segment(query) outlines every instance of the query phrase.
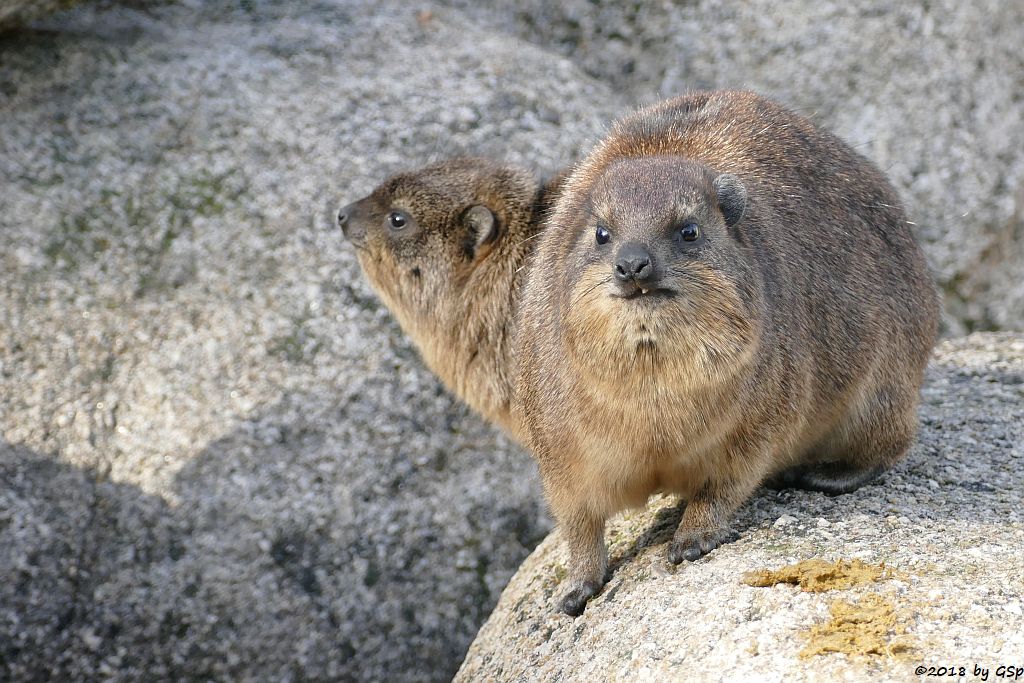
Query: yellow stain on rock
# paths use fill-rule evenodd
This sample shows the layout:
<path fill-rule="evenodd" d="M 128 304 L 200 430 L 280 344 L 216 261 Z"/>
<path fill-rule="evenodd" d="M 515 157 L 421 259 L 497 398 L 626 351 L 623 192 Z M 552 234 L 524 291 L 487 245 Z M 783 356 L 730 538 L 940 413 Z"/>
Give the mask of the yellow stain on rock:
<path fill-rule="evenodd" d="M 843 653 L 851 655 L 898 656 L 914 651 L 913 638 L 908 636 L 906 623 L 892 602 L 877 594 L 868 594 L 855 603 L 844 600 L 833 600 L 829 606 L 830 620 L 813 626 L 805 632 L 808 644 L 799 654 L 804 658 L 831 653 Z M 833 590 L 842 590 L 894 577 L 896 572 L 882 564 L 875 565 L 856 560 L 840 560 L 832 562 L 821 559 L 809 559 L 774 570 L 764 569 L 746 573 L 742 579 L 746 584 L 757 587 L 768 587 L 782 583 L 796 585 L 805 591 L 818 593 Z"/>
<path fill-rule="evenodd" d="M 893 577 L 893 572 L 883 564 L 875 565 L 867 564 L 860 560 L 840 560 L 832 562 L 821 559 L 809 559 L 774 570 L 763 569 L 746 573 L 742 579 L 746 584 L 757 587 L 768 587 L 782 583 L 797 585 L 804 591 L 817 592 L 846 589 L 859 585 Z"/>
<path fill-rule="evenodd" d="M 907 627 L 898 614 L 895 606 L 888 600 L 878 594 L 868 594 L 856 603 L 840 600 L 833 601 L 830 605 L 830 621 L 815 625 L 805 632 L 809 644 L 799 653 L 802 658 L 831 653 L 841 653 L 853 655 L 900 656 L 914 651 L 913 639 L 906 635 Z"/>

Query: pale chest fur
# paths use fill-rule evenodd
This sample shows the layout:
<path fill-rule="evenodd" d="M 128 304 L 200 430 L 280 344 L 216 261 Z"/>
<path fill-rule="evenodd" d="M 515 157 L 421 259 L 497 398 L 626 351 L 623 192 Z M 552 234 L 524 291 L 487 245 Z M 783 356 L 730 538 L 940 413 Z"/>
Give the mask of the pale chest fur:
<path fill-rule="evenodd" d="M 664 389 L 637 401 L 630 401 L 603 393 L 591 393 L 577 404 L 580 418 L 566 433 L 576 447 L 570 466 L 572 476 L 583 490 L 590 491 L 594 511 L 607 515 L 622 509 L 644 505 L 650 495 L 659 492 L 675 493 L 687 498 L 692 497 L 724 459 L 728 445 L 727 439 L 742 418 L 742 411 L 737 402 L 721 402 L 673 393 Z"/>

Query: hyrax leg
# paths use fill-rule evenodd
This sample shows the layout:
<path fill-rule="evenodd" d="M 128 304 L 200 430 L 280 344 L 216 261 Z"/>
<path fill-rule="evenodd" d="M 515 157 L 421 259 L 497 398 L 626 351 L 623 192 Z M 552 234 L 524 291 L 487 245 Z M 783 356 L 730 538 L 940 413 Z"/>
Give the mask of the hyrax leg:
<path fill-rule="evenodd" d="M 605 520 L 586 510 L 580 505 L 561 510 L 555 510 L 555 515 L 568 549 L 569 559 L 567 583 L 569 590 L 563 595 L 560 605 L 560 610 L 571 616 L 580 616 L 588 600 L 598 593 L 607 580 L 607 553 L 604 541 L 604 532 Z"/>
<path fill-rule="evenodd" d="M 877 392 L 857 406 L 818 444 L 810 451 L 807 462 L 775 474 L 767 484 L 774 488 L 797 488 L 822 492 L 831 495 L 838 495 L 854 491 L 883 473 L 902 458 L 913 442 L 917 426 L 916 407 L 916 392 L 890 389 Z"/>
<path fill-rule="evenodd" d="M 755 490 L 760 479 L 754 473 L 741 479 L 728 482 L 709 480 L 687 504 L 684 513 L 667 551 L 667 560 L 676 565 L 684 560 L 694 561 L 723 544 L 736 540 L 739 534 L 728 526 L 735 511 Z"/>

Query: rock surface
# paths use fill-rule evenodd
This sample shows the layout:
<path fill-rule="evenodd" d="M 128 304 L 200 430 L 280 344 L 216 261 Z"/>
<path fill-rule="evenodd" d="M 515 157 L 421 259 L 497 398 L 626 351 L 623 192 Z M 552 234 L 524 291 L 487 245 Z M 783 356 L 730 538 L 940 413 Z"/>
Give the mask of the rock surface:
<path fill-rule="evenodd" d="M 742 538 L 689 565 L 669 566 L 663 554 L 681 512 L 673 499 L 657 498 L 646 511 L 626 513 L 612 523 L 607 534 L 615 574 L 578 620 L 555 613 L 565 555 L 557 531 L 546 539 L 516 573 L 470 650 L 455 680 L 567 681 L 572 680 L 677 681 L 758 680 L 766 681 L 913 680 L 916 666 L 965 666 L 969 681 L 976 665 L 994 672 L 1001 665 L 1024 666 L 1024 502 L 1024 334 L 976 334 L 940 346 L 924 387 L 920 438 L 907 459 L 875 483 L 838 498 L 800 491 L 761 492 L 743 508 L 736 522 Z M 913 648 L 901 657 L 831 654 L 800 658 L 810 627 L 827 621 L 832 600 L 865 604 L 876 594 L 894 607 L 895 621 L 908 627 L 902 641 Z M 804 592 L 793 586 L 755 587 L 743 583 L 744 572 L 786 565 L 811 558 L 856 559 L 892 568 L 894 578 L 824 593 Z"/>
<path fill-rule="evenodd" d="M 751 85 L 814 112 L 891 171 L 919 223 L 946 288 L 951 330 L 990 325 L 1024 326 L 1019 306 L 1021 141 L 1019 3 L 939 3 L 889 10 L 872 3 L 791 6 L 778 0 L 734 6 L 589 3 L 479 5 L 475 3 L 241 0 L 237 3 L 134 1 L 89 3 L 0 38 L 0 680 L 443 680 L 450 677 L 512 572 L 549 529 L 531 460 L 445 393 L 364 282 L 353 255 L 332 228 L 332 208 L 364 194 L 390 172 L 461 152 L 503 157 L 549 173 L 573 159 L 601 135 L 608 121 L 641 100 L 694 85 Z"/>
<path fill-rule="evenodd" d="M 486 35 L 453 12 L 426 16 L 400 3 L 299 3 L 222 5 L 80 8 L 34 31 L 0 38 L 0 680 L 430 680 L 448 679 L 517 565 L 549 530 L 530 458 L 446 394 L 365 284 L 351 250 L 333 226 L 333 207 L 366 193 L 390 171 L 462 151 L 489 154 L 553 171 L 616 112 L 592 104 L 616 99 L 566 60 Z"/>

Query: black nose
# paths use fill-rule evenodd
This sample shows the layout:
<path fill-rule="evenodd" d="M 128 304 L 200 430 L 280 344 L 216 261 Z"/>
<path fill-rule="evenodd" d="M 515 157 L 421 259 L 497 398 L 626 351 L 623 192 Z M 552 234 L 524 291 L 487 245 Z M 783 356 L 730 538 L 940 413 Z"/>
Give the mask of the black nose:
<path fill-rule="evenodd" d="M 350 241 L 358 245 L 362 241 L 365 236 L 365 221 L 359 219 L 357 208 L 358 202 L 341 207 L 337 214 L 337 224 L 341 229 L 344 236 Z"/>
<path fill-rule="evenodd" d="M 623 245 L 616 254 L 615 275 L 620 282 L 625 283 L 633 281 L 639 284 L 644 284 L 654 279 L 654 268 L 651 256 L 643 246 L 635 242 L 630 242 Z"/>

